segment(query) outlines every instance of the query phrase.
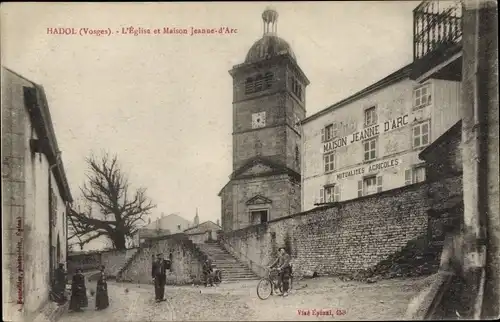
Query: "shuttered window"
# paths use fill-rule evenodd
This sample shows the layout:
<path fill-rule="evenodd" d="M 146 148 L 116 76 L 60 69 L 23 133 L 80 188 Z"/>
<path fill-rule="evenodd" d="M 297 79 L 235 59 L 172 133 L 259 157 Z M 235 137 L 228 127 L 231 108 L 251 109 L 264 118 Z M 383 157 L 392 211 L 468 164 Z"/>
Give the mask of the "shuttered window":
<path fill-rule="evenodd" d="M 324 155 L 324 166 L 325 172 L 329 172 L 335 170 L 335 154 L 334 152 L 330 152 L 330 153 Z"/>
<path fill-rule="evenodd" d="M 341 199 L 341 189 L 339 184 L 336 184 L 334 187 L 334 200 L 335 202 L 339 202 Z"/>
<path fill-rule="evenodd" d="M 412 184 L 411 171 L 411 169 L 407 169 L 406 171 L 405 169 L 405 185 L 409 185 Z"/>
<path fill-rule="evenodd" d="M 383 189 L 382 176 L 378 176 L 377 179 L 377 192 L 381 192 Z"/>

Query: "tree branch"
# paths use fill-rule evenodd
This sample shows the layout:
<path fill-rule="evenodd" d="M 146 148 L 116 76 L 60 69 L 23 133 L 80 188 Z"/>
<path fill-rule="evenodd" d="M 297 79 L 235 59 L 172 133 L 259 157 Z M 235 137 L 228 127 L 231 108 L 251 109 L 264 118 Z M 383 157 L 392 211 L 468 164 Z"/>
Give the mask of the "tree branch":
<path fill-rule="evenodd" d="M 94 239 L 104 235 L 112 241 L 115 247 L 126 247 L 126 237 L 132 237 L 137 231 L 139 221 L 146 222 L 145 217 L 149 215 L 151 210 L 156 207 L 146 196 L 146 189 L 142 188 L 137 189 L 134 193 L 129 195 L 130 187 L 127 178 L 122 171 L 119 165 L 117 155 L 111 157 L 106 153 L 99 159 L 92 155 L 87 158 L 88 170 L 86 174 L 86 181 L 80 189 L 84 200 L 91 204 L 97 205 L 97 209 L 104 219 L 95 217 L 90 206 L 85 212 L 70 210 L 69 215 L 72 225 L 72 238 L 77 237 L 85 244 Z M 86 238 L 90 233 L 97 234 Z"/>

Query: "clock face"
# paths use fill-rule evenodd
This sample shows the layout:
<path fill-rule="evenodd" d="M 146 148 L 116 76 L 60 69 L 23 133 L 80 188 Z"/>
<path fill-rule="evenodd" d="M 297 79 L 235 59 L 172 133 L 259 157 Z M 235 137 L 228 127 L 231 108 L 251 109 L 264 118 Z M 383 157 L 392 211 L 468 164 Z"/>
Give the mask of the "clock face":
<path fill-rule="evenodd" d="M 259 112 L 261 113 L 256 113 L 252 114 L 252 129 L 264 127 L 266 124 L 266 113 L 264 112 Z"/>

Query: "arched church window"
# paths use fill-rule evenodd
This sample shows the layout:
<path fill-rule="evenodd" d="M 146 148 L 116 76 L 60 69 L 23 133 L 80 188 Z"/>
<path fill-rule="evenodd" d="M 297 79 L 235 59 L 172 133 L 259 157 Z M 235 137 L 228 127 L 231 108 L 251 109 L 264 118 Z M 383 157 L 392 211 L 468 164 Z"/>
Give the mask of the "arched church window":
<path fill-rule="evenodd" d="M 255 79 L 255 92 L 258 92 L 263 90 L 264 88 L 264 79 L 262 75 L 258 75 Z"/>
<path fill-rule="evenodd" d="M 253 78 L 250 77 L 246 79 L 245 86 L 245 94 L 249 94 L 254 92 L 254 82 Z"/>
<path fill-rule="evenodd" d="M 268 89 L 272 87 L 272 84 L 274 80 L 274 74 L 270 72 L 267 72 L 265 75 L 264 80 L 265 78 L 265 88 Z"/>

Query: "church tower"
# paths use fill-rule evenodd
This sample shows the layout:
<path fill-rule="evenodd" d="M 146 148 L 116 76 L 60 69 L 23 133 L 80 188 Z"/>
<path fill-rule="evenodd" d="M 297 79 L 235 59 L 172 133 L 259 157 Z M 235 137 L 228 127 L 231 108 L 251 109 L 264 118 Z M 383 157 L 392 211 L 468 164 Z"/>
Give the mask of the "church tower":
<path fill-rule="evenodd" d="M 301 131 L 298 122 L 304 118 L 306 113 L 305 102 L 305 89 L 310 83 L 297 63 L 296 58 L 289 44 L 277 35 L 278 13 L 272 9 L 267 9 L 262 13 L 263 27 L 263 37 L 253 44 L 246 56 L 244 63 L 237 65 L 229 72 L 233 79 L 233 172 L 228 183 L 219 194 L 222 200 L 222 226 L 225 231 L 240 229 L 252 225 L 260 224 L 277 218 L 300 212 L 300 169 Z"/>

